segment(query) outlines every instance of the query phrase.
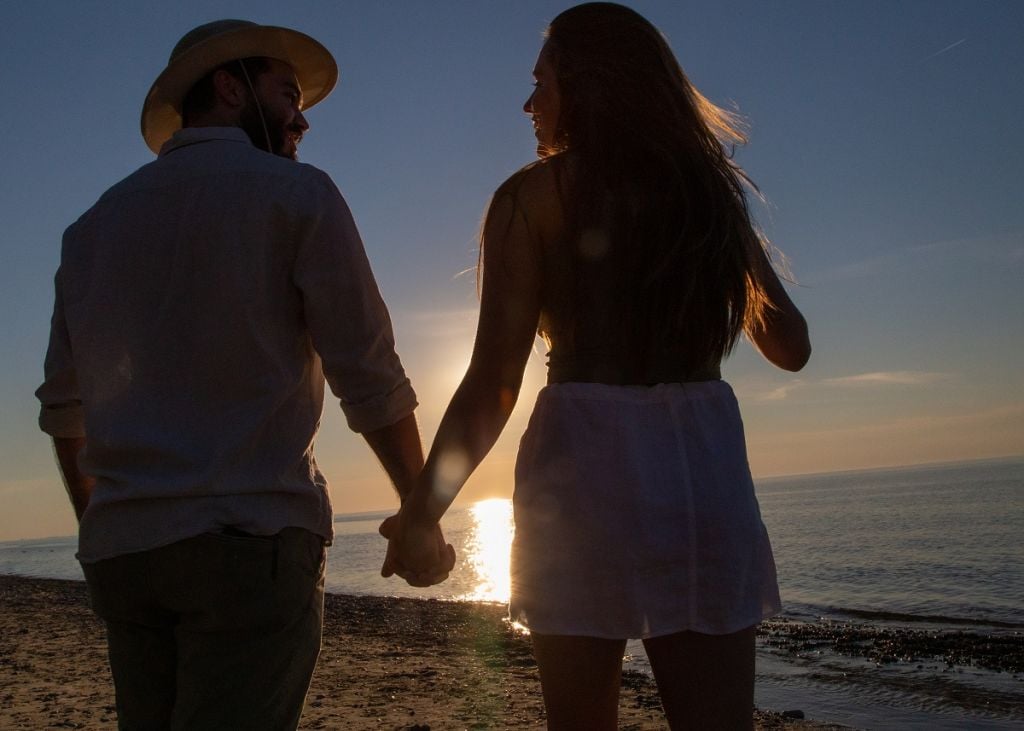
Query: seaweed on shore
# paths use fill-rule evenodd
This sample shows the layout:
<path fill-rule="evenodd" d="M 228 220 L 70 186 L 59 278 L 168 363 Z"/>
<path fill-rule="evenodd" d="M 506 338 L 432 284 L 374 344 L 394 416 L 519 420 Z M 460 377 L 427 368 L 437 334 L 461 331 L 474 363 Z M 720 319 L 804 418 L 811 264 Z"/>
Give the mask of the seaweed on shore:
<path fill-rule="evenodd" d="M 824 619 L 815 623 L 784 620 L 771 620 L 762 624 L 759 633 L 765 645 L 796 654 L 825 649 L 847 656 L 864 658 L 878 664 L 940 662 L 950 666 L 970 666 L 998 672 L 1024 673 L 1024 633 L 1016 631 L 1007 633 L 997 632 L 987 633 L 955 629 L 935 629 L 921 630 Z"/>

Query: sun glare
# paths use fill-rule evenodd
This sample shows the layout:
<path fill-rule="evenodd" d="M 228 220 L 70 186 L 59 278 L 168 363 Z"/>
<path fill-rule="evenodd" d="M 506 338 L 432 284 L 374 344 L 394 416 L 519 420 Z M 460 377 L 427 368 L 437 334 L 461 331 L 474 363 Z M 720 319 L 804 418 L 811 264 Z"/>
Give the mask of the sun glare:
<path fill-rule="evenodd" d="M 444 369 L 444 381 L 442 385 L 445 390 L 449 392 L 453 392 L 463 380 L 470 362 L 472 353 L 472 345 L 464 343 L 458 347 L 456 354 L 450 357 L 447 362 L 450 364 Z"/>
<path fill-rule="evenodd" d="M 510 552 L 513 530 L 512 503 L 507 499 L 490 499 L 476 502 L 470 509 L 473 522 L 470 535 L 466 545 L 466 559 L 476 575 L 476 583 L 466 600 L 479 601 L 508 602 L 510 593 Z"/>

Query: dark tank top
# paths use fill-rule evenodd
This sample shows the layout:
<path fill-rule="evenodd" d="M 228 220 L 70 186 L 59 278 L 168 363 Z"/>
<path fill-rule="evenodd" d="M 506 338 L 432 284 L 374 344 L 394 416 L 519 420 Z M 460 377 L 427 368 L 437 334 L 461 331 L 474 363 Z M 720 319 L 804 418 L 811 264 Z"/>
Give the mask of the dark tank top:
<path fill-rule="evenodd" d="M 672 324 L 673 313 L 649 311 L 654 307 L 625 307 L 622 302 L 627 297 L 621 261 L 625 252 L 616 248 L 610 226 L 599 224 L 579 232 L 574 243 L 566 242 L 564 228 L 555 225 L 553 239 L 538 239 L 538 255 L 542 282 L 540 330 L 548 345 L 548 383 L 582 382 L 615 385 L 649 385 L 720 380 L 720 362 L 699 362 L 686 351 Z M 551 158 L 553 164 L 569 164 L 566 156 Z M 574 314 L 568 314 L 570 300 Z"/>
<path fill-rule="evenodd" d="M 545 303 L 541 317 L 541 329 L 548 344 L 548 383 L 584 382 L 617 385 L 648 385 L 720 380 L 720 363 L 707 363 L 694 366 L 680 343 L 673 342 L 667 334 L 667 318 L 653 318 L 646 328 L 629 321 L 614 297 L 611 280 L 616 274 L 605 267 L 588 267 L 590 278 L 581 285 L 577 282 L 577 295 L 582 301 L 572 324 L 560 315 L 551 295 L 557 288 L 569 286 L 558 278 L 565 276 L 566 268 L 552 268 L 550 258 L 545 267 Z"/>
<path fill-rule="evenodd" d="M 552 384 L 574 382 L 597 383 L 613 385 L 654 385 L 662 383 L 680 383 L 719 380 L 721 376 L 720 367 L 710 366 L 700 369 L 683 369 L 678 363 L 667 360 L 647 364 L 641 368 L 629 362 L 629 357 L 611 352 L 607 349 L 593 349 L 565 352 L 552 342 L 548 355 L 548 371 L 547 382 Z"/>

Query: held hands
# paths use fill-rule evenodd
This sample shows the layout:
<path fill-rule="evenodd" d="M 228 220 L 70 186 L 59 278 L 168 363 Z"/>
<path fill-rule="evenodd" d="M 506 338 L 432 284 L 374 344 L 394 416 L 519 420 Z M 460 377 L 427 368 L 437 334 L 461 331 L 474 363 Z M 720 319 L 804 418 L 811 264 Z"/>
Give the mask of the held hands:
<path fill-rule="evenodd" d="M 381 571 L 381 576 L 388 577 L 396 574 L 415 587 L 425 587 L 440 583 L 446 579 L 455 564 L 455 552 L 452 545 L 446 543 L 439 524 L 435 523 L 432 527 L 424 527 L 404 518 L 402 511 L 382 521 L 378 532 L 388 540 L 387 552 Z"/>

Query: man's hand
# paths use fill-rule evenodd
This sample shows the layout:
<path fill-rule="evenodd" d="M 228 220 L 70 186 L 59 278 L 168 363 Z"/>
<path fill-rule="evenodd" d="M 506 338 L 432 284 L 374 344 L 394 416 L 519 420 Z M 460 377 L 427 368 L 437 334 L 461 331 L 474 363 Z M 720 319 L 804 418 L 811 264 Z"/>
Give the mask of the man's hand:
<path fill-rule="evenodd" d="M 381 571 L 382 576 L 387 577 L 396 574 L 412 586 L 426 587 L 443 582 L 454 567 L 456 556 L 452 545 L 446 543 L 439 524 L 426 528 L 412 525 L 410 521 L 403 521 L 401 512 L 384 520 L 379 529 L 380 534 L 388 540 L 387 551 Z"/>
<path fill-rule="evenodd" d="M 87 441 L 85 437 L 76 437 L 72 438 L 54 437 L 53 442 L 55 454 L 62 477 L 78 521 L 82 519 L 96 484 L 95 478 L 82 472 L 78 464 L 78 458 L 81 451 L 85 448 Z"/>

